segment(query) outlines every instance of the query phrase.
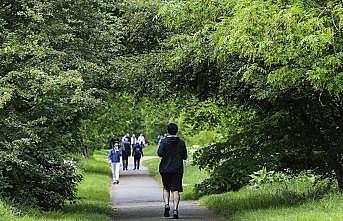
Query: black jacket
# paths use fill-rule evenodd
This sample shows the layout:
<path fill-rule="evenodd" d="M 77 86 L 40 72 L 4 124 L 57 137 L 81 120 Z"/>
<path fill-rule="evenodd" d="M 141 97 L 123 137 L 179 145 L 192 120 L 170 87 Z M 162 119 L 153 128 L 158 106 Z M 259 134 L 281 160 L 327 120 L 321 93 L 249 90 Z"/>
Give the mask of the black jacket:
<path fill-rule="evenodd" d="M 143 153 L 142 146 L 138 144 L 135 144 L 133 147 L 133 149 L 132 156 L 136 158 L 143 157 Z"/>
<path fill-rule="evenodd" d="M 187 160 L 187 151 L 185 143 L 183 140 L 177 137 L 167 137 L 163 139 L 162 139 L 159 145 L 159 147 L 157 151 L 158 156 L 162 157 L 159 167 L 159 172 L 164 173 L 183 173 L 183 160 Z"/>

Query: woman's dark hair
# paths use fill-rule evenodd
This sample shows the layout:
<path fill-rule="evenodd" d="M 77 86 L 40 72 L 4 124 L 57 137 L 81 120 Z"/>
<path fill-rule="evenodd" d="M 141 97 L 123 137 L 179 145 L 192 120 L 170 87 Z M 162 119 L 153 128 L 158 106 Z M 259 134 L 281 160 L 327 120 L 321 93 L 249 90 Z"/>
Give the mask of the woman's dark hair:
<path fill-rule="evenodd" d="M 174 123 L 169 123 L 167 126 L 167 132 L 171 135 L 176 135 L 178 131 L 178 126 Z"/>

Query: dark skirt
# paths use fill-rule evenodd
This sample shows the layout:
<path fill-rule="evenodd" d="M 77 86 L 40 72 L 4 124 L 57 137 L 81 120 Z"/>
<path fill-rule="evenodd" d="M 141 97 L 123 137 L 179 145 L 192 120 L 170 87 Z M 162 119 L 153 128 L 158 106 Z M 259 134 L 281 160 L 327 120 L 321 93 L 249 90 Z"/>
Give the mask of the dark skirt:
<path fill-rule="evenodd" d="M 163 186 L 165 190 L 170 191 L 174 191 L 183 192 L 182 182 L 183 174 L 181 173 L 159 173 L 161 174 Z"/>

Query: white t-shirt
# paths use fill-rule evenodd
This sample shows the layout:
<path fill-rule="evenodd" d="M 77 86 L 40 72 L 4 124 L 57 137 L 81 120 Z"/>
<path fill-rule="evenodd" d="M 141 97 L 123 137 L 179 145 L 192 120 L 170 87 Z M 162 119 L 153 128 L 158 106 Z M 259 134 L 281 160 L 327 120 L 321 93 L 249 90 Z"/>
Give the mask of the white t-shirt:
<path fill-rule="evenodd" d="M 137 138 L 135 137 L 131 137 L 131 145 L 133 145 L 137 143 Z"/>
<path fill-rule="evenodd" d="M 139 145 L 140 144 L 144 143 L 142 144 L 145 145 L 145 140 L 144 136 L 139 136 L 137 142 L 138 140 Z"/>

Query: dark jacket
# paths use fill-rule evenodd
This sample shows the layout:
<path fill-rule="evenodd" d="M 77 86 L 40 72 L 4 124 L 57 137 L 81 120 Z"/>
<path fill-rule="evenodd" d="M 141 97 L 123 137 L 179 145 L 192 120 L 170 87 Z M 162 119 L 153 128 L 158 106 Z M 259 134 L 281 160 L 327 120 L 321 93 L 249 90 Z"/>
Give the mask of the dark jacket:
<path fill-rule="evenodd" d="M 116 163 L 120 162 L 120 157 L 122 154 L 121 150 L 115 150 L 114 148 L 110 150 L 108 156 L 108 160 L 112 162 L 110 163 Z"/>
<path fill-rule="evenodd" d="M 135 144 L 133 145 L 133 149 L 132 156 L 136 158 L 139 158 L 143 156 L 143 152 L 142 147 L 141 145 L 137 143 L 138 144 Z"/>
<path fill-rule="evenodd" d="M 132 155 L 131 154 L 131 145 L 128 141 L 127 143 L 125 142 L 124 142 L 121 149 L 122 149 L 122 153 L 123 157 L 128 156 Z"/>
<path fill-rule="evenodd" d="M 159 167 L 159 172 L 164 173 L 183 173 L 183 160 L 187 160 L 187 151 L 186 146 L 184 141 L 178 137 L 171 137 L 169 136 L 161 140 L 159 147 L 157 151 L 158 156 L 162 157 Z"/>

